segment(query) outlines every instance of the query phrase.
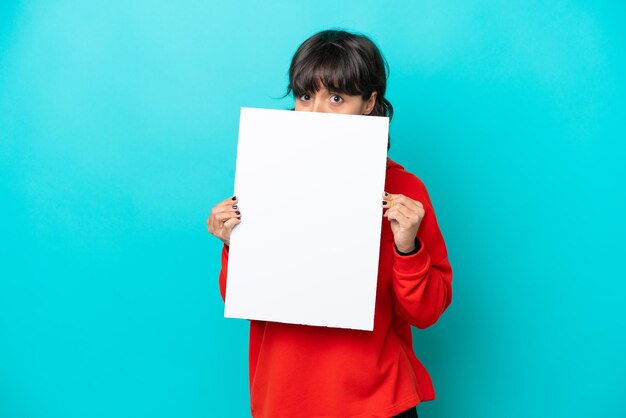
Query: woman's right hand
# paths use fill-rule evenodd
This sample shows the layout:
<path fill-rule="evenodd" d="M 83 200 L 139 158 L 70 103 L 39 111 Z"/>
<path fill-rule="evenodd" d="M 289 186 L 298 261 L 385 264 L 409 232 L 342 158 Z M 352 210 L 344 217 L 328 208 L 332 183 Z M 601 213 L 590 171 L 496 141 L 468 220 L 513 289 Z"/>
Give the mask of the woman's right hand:
<path fill-rule="evenodd" d="M 208 232 L 220 239 L 225 245 L 229 246 L 231 232 L 235 225 L 239 224 L 241 221 L 241 215 L 237 205 L 238 201 L 237 197 L 234 196 L 219 203 L 213 207 L 206 222 L 207 224 Z"/>

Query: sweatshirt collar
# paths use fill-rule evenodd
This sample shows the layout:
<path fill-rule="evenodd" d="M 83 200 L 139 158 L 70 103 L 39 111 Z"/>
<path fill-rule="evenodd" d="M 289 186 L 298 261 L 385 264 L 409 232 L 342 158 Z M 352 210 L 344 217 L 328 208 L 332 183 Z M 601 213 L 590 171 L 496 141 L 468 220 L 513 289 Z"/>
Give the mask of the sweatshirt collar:
<path fill-rule="evenodd" d="M 386 168 L 397 168 L 402 169 L 405 168 L 401 165 L 392 160 L 388 157 L 387 158 Z"/>

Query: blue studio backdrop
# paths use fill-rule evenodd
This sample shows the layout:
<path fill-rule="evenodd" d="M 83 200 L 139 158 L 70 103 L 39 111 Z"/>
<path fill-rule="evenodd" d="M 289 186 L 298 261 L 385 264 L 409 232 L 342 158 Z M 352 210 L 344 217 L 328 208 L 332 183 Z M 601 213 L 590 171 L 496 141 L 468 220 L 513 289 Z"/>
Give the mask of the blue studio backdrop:
<path fill-rule="evenodd" d="M 300 42 L 317 31 L 332 27 L 364 32 L 377 42 L 390 64 L 389 97 L 397 112 L 391 124 L 391 157 L 419 176 L 429 188 L 454 271 L 452 304 L 436 325 L 415 332 L 415 350 L 434 380 L 437 399 L 417 406 L 423 418 L 625 417 L 626 361 L 624 245 L 625 229 L 624 157 L 626 77 L 626 3 L 615 1 L 364 1 L 264 2 L 60 1 L 2 1 L 0 13 L 0 418 L 249 417 L 246 320 L 223 319 L 223 303 L 217 290 L 221 243 L 206 232 L 205 220 L 212 206 L 232 194 L 240 106 L 286 109 L 294 102 L 278 98 L 286 91 L 288 63 Z"/>

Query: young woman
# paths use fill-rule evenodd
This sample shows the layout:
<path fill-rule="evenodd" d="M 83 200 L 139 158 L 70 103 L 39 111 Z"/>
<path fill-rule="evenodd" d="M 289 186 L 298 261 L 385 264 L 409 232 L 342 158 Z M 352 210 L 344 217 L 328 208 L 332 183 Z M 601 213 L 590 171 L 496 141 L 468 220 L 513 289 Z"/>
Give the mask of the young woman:
<path fill-rule="evenodd" d="M 385 186 L 382 196 L 382 230 L 374 325 L 372 332 L 250 320 L 249 361 L 249 378 L 252 416 L 258 418 L 337 417 L 417 417 L 416 404 L 436 398 L 430 376 L 413 351 L 410 325 L 423 329 L 435 323 L 452 301 L 452 273 L 444 240 L 438 226 L 428 193 L 422 181 L 388 157 Z M 386 64 L 379 50 L 371 40 L 364 36 L 343 31 L 318 32 L 298 48 L 291 62 L 287 94 L 294 93 L 296 111 L 393 116 L 392 104 L 385 98 L 387 74 Z M 230 232 L 242 219 L 237 197 L 233 196 L 217 204 L 212 210 L 207 222 L 209 232 L 223 241 L 222 268 L 219 278 L 221 296 L 225 298 Z"/>

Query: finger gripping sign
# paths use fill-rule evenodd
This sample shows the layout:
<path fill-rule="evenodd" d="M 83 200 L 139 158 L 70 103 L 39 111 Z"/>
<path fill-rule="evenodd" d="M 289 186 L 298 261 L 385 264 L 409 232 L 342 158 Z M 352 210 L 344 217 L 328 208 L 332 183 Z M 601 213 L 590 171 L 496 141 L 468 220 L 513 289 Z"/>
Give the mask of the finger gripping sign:
<path fill-rule="evenodd" d="M 245 218 L 231 231 L 225 307 L 225 317 L 373 331 L 382 216 L 379 197 L 384 188 L 389 121 L 387 117 L 248 108 L 241 108 L 234 189 L 241 208 L 245 208 Z"/>

